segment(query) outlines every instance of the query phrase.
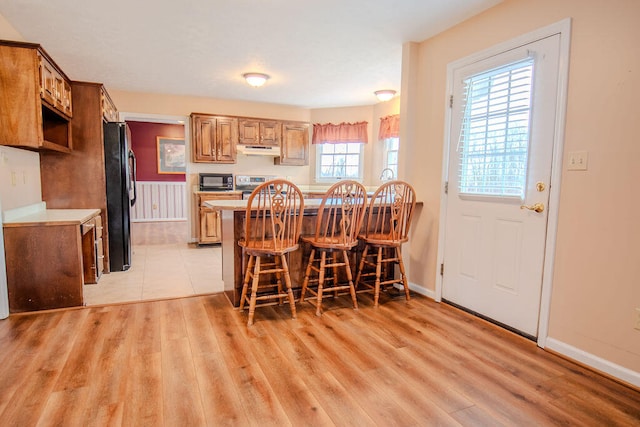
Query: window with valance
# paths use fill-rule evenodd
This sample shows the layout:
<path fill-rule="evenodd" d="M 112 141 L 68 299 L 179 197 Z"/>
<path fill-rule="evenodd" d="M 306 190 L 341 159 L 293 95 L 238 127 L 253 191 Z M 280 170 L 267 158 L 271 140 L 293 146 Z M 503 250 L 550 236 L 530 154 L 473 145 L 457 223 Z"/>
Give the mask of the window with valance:
<path fill-rule="evenodd" d="M 384 145 L 383 166 L 382 164 L 383 169 L 390 169 L 392 172 L 394 177 L 398 177 L 399 144 L 399 124 L 400 122 L 399 115 L 391 115 L 380 118 L 380 126 L 378 136 L 379 141 L 383 141 Z"/>
<path fill-rule="evenodd" d="M 367 129 L 368 123 L 364 122 L 334 124 L 330 123 L 313 125 L 313 132 L 312 143 L 317 146 L 316 181 L 331 181 L 339 179 L 362 179 L 362 145 L 368 142 L 368 133 Z"/>
<path fill-rule="evenodd" d="M 385 117 L 380 118 L 380 124 L 378 140 L 384 140 L 390 138 L 399 138 L 399 124 L 400 120 L 399 115 L 390 115 Z"/>
<path fill-rule="evenodd" d="M 338 143 L 367 143 L 368 141 L 367 127 L 368 123 L 364 120 L 363 122 L 334 124 L 330 123 L 313 125 L 313 131 L 312 144 L 322 144 L 329 143 L 333 144 Z"/>

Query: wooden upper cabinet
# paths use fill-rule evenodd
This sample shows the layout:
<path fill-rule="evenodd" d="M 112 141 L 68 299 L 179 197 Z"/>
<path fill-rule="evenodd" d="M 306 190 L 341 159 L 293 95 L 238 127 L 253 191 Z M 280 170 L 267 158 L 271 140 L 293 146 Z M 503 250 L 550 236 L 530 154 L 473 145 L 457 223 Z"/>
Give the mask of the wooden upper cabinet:
<path fill-rule="evenodd" d="M 280 146 L 282 131 L 282 125 L 280 121 L 270 120 L 246 119 L 242 118 L 239 121 L 239 138 L 238 143 L 244 145 L 253 145 Z"/>
<path fill-rule="evenodd" d="M 238 121 L 236 118 L 218 117 L 216 119 L 216 131 L 217 155 L 216 162 L 227 163 L 236 163 L 236 146 L 238 138 Z"/>
<path fill-rule="evenodd" d="M 40 94 L 43 100 L 56 110 L 72 118 L 72 105 L 71 86 L 69 81 L 62 73 L 44 54 L 42 50 L 38 50 Z"/>
<path fill-rule="evenodd" d="M 294 166 L 308 165 L 309 161 L 309 124 L 300 122 L 282 122 L 282 134 L 281 153 L 280 157 L 274 159 L 274 163 L 278 165 L 296 165 Z"/>
<path fill-rule="evenodd" d="M 8 41 L 0 41 L 0 145 L 4 145 L 35 150 L 46 149 L 63 152 L 70 152 L 72 148 L 72 134 L 70 121 L 72 117 L 73 106 L 70 81 L 42 48 L 39 44 Z"/>
<path fill-rule="evenodd" d="M 227 163 L 236 163 L 236 146 L 238 138 L 238 118 L 217 116 L 193 113 L 191 117 L 192 143 L 193 158 L 194 162 Z"/>
<path fill-rule="evenodd" d="M 100 97 L 101 101 L 101 107 L 103 120 L 107 122 L 118 122 L 118 113 L 117 109 L 114 104 L 109 95 L 104 88 L 102 88 Z"/>

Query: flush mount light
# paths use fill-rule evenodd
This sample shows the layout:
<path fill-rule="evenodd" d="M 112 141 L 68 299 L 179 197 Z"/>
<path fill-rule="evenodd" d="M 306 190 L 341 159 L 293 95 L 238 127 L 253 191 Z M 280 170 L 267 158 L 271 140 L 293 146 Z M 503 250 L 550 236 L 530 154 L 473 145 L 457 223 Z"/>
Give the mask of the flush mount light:
<path fill-rule="evenodd" d="M 259 87 L 263 85 L 269 77 L 267 74 L 252 72 L 248 73 L 243 74 L 243 76 L 249 85 L 253 86 L 254 87 Z"/>
<path fill-rule="evenodd" d="M 381 102 L 387 101 L 391 99 L 395 96 L 396 92 L 395 90 L 387 89 L 385 90 L 379 90 L 374 92 L 379 101 L 383 101 Z"/>

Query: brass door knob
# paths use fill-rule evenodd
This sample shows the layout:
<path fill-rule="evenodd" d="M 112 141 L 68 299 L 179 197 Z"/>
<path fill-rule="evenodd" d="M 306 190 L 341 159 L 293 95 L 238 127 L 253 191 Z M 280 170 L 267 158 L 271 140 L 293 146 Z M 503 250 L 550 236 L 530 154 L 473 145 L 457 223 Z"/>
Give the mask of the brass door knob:
<path fill-rule="evenodd" d="M 536 203 L 530 206 L 524 205 L 520 205 L 520 209 L 526 209 L 534 211 L 538 213 L 543 212 L 545 207 L 544 208 L 544 204 L 540 203 Z"/>

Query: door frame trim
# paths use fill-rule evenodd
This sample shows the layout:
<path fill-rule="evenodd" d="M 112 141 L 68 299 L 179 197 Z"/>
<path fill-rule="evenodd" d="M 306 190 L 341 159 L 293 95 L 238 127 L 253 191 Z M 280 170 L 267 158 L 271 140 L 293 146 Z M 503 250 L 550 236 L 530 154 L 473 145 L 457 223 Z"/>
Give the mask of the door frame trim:
<path fill-rule="evenodd" d="M 448 101 L 453 91 L 453 73 L 457 69 L 556 34 L 560 35 L 560 45 L 558 73 L 557 99 L 554 130 L 547 229 L 545 246 L 537 344 L 541 348 L 545 347 L 548 334 L 557 231 L 564 144 L 567 103 L 571 26 L 571 17 L 538 29 L 450 63 L 447 65 L 446 96 L 443 103 L 445 110 L 442 174 L 437 259 L 437 265 L 444 264 L 444 253 L 446 206 L 445 182 L 448 178 L 448 174 L 452 112 Z M 442 302 L 443 277 L 437 267 L 435 282 L 435 301 Z"/>

